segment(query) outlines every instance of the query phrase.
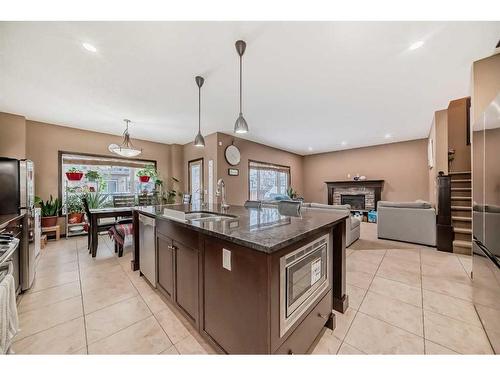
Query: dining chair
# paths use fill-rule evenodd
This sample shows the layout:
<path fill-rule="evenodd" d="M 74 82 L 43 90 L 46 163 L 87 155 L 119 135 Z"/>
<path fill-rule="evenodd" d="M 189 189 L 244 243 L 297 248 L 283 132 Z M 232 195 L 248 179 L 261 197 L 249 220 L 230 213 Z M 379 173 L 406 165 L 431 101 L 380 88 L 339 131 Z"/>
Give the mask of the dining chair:
<path fill-rule="evenodd" d="M 91 229 L 92 231 L 91 224 L 91 215 L 89 207 L 87 198 L 83 196 L 82 200 L 85 212 L 87 218 L 88 232 L 87 230 L 88 245 L 89 253 L 91 250 Z M 98 232 L 102 231 L 106 231 L 108 230 L 115 225 L 115 224 L 114 220 L 113 222 L 99 223 L 97 225 L 97 230 Z"/>
<path fill-rule="evenodd" d="M 130 207 L 135 206 L 135 195 L 113 195 L 113 206 L 116 207 Z"/>
<path fill-rule="evenodd" d="M 262 201 L 258 200 L 248 200 L 244 203 L 244 207 L 249 208 L 261 208 L 262 204 Z"/>
<path fill-rule="evenodd" d="M 300 214 L 300 210 L 302 202 L 300 201 L 283 200 L 278 202 L 278 210 L 280 214 L 288 216 L 299 216 Z"/>
<path fill-rule="evenodd" d="M 148 195 L 146 195 L 142 194 L 138 196 L 138 200 L 139 206 L 147 206 L 152 204 L 152 196 Z"/>

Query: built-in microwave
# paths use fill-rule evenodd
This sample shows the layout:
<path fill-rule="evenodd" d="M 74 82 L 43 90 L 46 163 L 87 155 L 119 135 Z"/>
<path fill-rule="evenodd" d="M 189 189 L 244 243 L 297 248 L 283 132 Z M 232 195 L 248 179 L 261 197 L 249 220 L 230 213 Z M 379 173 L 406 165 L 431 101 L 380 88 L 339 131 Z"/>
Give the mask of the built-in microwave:
<path fill-rule="evenodd" d="M 280 258 L 280 337 L 284 336 L 290 328 L 318 298 L 328 287 L 330 283 L 329 250 L 330 246 L 328 235 L 325 235 L 312 242 Z"/>

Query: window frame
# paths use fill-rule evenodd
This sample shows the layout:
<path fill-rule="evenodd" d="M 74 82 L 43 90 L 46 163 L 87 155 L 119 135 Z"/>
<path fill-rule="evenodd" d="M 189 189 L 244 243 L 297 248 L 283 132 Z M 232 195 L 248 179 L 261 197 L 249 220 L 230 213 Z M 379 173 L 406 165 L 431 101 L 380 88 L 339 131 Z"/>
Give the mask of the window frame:
<path fill-rule="evenodd" d="M 248 159 L 248 198 L 250 201 L 251 197 L 250 175 L 251 168 L 251 164 L 254 163 L 271 166 L 278 170 L 280 169 L 283 170 L 287 170 L 288 174 L 288 180 L 287 191 L 290 186 L 292 186 L 292 170 L 291 166 L 290 166 L 279 164 L 268 162 L 259 161 L 259 160 Z"/>
<path fill-rule="evenodd" d="M 141 162 L 149 164 L 153 164 L 156 170 L 158 170 L 157 165 L 157 161 L 155 160 L 144 159 L 134 158 L 128 158 L 120 156 L 114 156 L 99 154 L 69 151 L 58 150 L 58 198 L 62 203 L 62 193 L 63 189 L 62 178 L 62 163 L 63 155 L 72 155 L 86 157 L 94 157 L 106 159 L 117 159 L 127 161 L 134 161 Z"/>

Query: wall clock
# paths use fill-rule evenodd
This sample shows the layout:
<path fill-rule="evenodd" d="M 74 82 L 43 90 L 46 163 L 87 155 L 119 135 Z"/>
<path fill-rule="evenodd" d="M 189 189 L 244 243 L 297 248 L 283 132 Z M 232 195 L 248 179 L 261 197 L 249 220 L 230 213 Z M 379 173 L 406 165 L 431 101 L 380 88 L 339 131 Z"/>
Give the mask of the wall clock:
<path fill-rule="evenodd" d="M 240 151 L 237 147 L 233 145 L 229 145 L 225 150 L 225 158 L 226 160 L 230 165 L 235 166 L 239 164 L 241 159 Z"/>

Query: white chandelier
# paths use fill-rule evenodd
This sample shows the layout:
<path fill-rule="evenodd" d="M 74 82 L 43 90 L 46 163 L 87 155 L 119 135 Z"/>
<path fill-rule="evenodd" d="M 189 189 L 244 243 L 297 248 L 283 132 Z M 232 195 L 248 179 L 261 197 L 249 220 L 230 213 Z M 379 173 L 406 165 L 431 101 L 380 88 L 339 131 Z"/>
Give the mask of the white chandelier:
<path fill-rule="evenodd" d="M 131 121 L 127 119 L 123 119 L 126 124 L 126 128 L 123 134 L 124 135 L 124 139 L 121 145 L 114 144 L 110 144 L 108 147 L 109 151 L 117 154 L 123 157 L 133 157 L 142 153 L 142 149 L 136 149 L 131 142 L 130 137 L 128 130 L 129 124 Z"/>

